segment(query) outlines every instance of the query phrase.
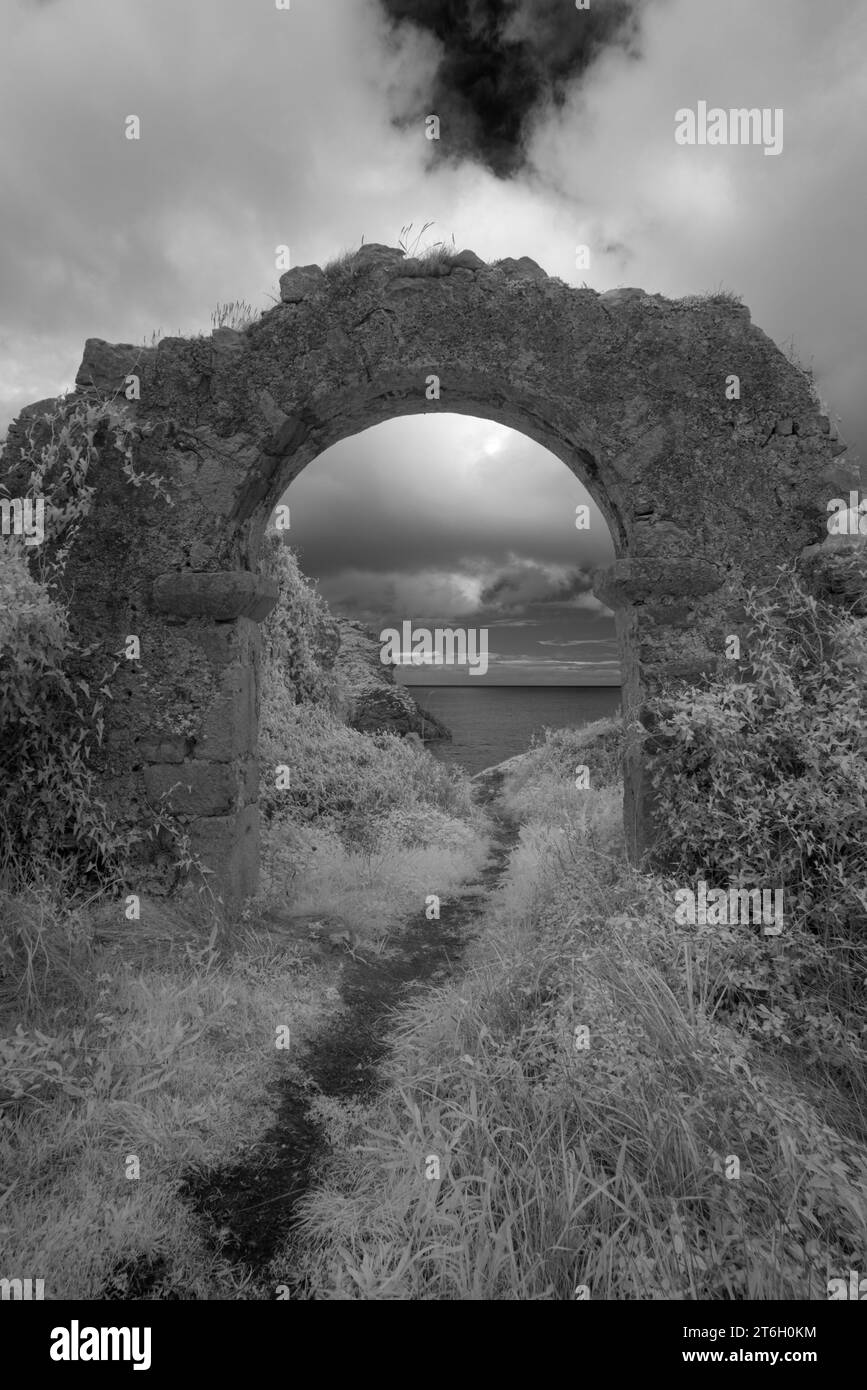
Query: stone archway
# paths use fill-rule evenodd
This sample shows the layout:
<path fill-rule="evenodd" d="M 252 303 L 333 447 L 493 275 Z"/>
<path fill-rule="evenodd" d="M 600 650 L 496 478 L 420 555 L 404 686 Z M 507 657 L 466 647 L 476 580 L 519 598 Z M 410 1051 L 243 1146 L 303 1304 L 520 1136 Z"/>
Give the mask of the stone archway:
<path fill-rule="evenodd" d="M 125 405 L 136 428 L 134 468 L 163 478 L 174 500 L 171 508 L 148 487 L 130 488 L 109 441 L 94 471 L 94 505 L 76 544 L 65 577 L 77 634 L 108 652 L 118 652 L 129 633 L 140 638 L 141 660 L 122 664 L 99 774 L 114 810 L 132 825 L 147 818 L 162 796 L 189 824 L 193 848 L 216 873 L 227 900 L 236 901 L 254 890 L 259 872 L 256 755 L 258 627 L 275 597 L 256 571 L 265 522 L 288 484 L 312 459 L 339 440 L 394 416 L 433 410 L 471 414 L 519 429 L 558 456 L 586 485 L 608 521 L 618 559 L 597 580 L 596 593 L 616 610 L 628 727 L 664 680 L 693 679 L 725 661 L 725 638 L 742 630 L 744 589 L 771 577 L 776 566 L 823 538 L 828 497 L 858 486 L 859 476 L 814 400 L 807 380 L 750 320 L 749 311 L 726 295 L 675 302 L 631 288 L 600 294 L 552 279 L 528 258 L 487 267 L 467 251 L 440 267 L 406 259 L 399 250 L 369 245 L 327 274 L 315 266 L 291 270 L 281 279 L 281 303 L 243 331 L 218 329 L 209 337 L 164 340 L 150 350 L 89 339 L 76 383 L 79 395 L 140 394 Z M 652 839 L 652 811 L 643 778 L 641 740 L 632 732 L 627 747 L 624 814 L 629 850 L 637 859 Z M 23 416 L 10 432 L 12 491 Z"/>

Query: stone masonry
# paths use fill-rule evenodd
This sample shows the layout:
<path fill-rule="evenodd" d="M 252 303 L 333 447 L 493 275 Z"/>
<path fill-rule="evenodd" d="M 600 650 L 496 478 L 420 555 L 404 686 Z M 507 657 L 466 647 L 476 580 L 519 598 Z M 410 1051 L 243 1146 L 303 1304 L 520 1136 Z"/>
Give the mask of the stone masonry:
<path fill-rule="evenodd" d="M 193 849 L 212 870 L 228 904 L 255 891 L 258 871 L 257 754 L 258 624 L 274 604 L 274 588 L 257 574 L 266 521 L 287 486 L 308 463 L 333 444 L 388 418 L 430 410 L 481 416 L 523 432 L 556 454 L 586 485 L 608 521 L 618 558 L 596 581 L 595 593 L 617 611 L 628 739 L 624 814 L 628 846 L 637 859 L 653 840 L 653 814 L 643 772 L 640 720 L 644 703 L 664 682 L 694 679 L 724 663 L 726 636 L 744 632 L 744 590 L 773 578 L 776 566 L 801 554 L 819 584 L 846 596 L 847 574 L 863 562 L 863 543 L 827 542 L 826 502 L 860 486 L 860 472 L 816 403 L 807 381 L 736 302 L 724 297 L 673 301 L 629 287 L 600 294 L 550 278 L 528 257 L 486 266 L 470 251 L 441 266 L 406 259 L 399 250 L 369 244 L 330 271 L 301 266 L 282 276 L 281 302 L 241 332 L 220 328 L 207 337 L 165 339 L 152 349 L 88 339 L 75 387 L 80 396 L 116 395 L 136 427 L 135 468 L 164 478 L 173 505 L 125 480 L 109 438 L 91 474 L 95 502 L 72 552 L 65 579 L 76 633 L 105 655 L 121 651 L 128 633 L 141 638 L 141 660 L 120 662 L 99 775 L 113 809 L 130 825 L 144 824 L 162 800 L 188 825 Z M 43 404 L 26 410 L 9 432 L 7 485 L 12 496 L 23 482 L 15 451 Z M 143 887 L 175 888 L 167 855 L 157 852 L 141 868 Z M 740 399 L 727 399 L 727 380 L 739 378 Z M 134 376 L 141 398 L 124 399 Z"/>

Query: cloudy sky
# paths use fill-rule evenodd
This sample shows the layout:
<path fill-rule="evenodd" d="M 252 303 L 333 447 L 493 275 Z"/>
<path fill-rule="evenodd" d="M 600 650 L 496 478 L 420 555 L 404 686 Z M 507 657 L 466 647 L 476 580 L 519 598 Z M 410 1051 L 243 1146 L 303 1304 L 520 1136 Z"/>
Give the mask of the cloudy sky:
<path fill-rule="evenodd" d="M 488 258 L 527 254 L 563 280 L 604 289 L 626 284 L 673 296 L 727 287 L 743 295 L 757 324 L 814 370 L 820 392 L 856 449 L 867 439 L 866 340 L 867 276 L 861 263 L 867 195 L 867 5 L 855 0 L 595 0 L 585 12 L 565 0 L 296 0 L 286 10 L 264 0 L 0 0 L 0 432 L 25 403 L 61 392 L 75 377 L 85 337 L 148 343 L 153 333 L 209 331 L 214 305 L 238 298 L 265 309 L 277 292 L 274 248 L 288 243 L 294 264 L 324 261 L 365 239 L 394 245 L 407 222 Z M 328 598 L 371 624 L 452 620 L 489 626 L 493 679 L 571 683 L 616 681 L 612 623 L 590 594 L 588 571 L 612 553 L 598 512 L 589 535 L 574 531 L 574 507 L 586 497 L 563 465 L 526 440 L 485 421 L 423 417 L 391 422 L 341 445 L 312 464 L 290 491 L 294 535 Z M 703 100 L 712 106 L 782 108 L 785 146 L 776 158 L 755 147 L 681 146 L 674 141 L 675 111 Z M 441 140 L 425 140 L 425 116 L 440 115 Z M 141 141 L 123 138 L 129 114 L 141 118 Z M 590 246 L 590 268 L 574 269 L 578 244 Z"/>
<path fill-rule="evenodd" d="M 430 415 L 392 420 L 339 443 L 309 466 L 289 488 L 285 498 L 291 509 L 290 535 L 306 573 L 319 577 L 320 589 L 334 611 L 361 620 L 378 633 L 407 619 L 431 629 L 445 625 L 488 630 L 489 659 L 487 675 L 474 676 L 451 665 L 404 668 L 400 676 L 407 684 L 619 684 L 619 667 L 612 615 L 592 593 L 591 572 L 615 557 L 606 522 L 583 487 L 560 460 L 524 436 L 497 424 L 456 415 Z M 575 530 L 577 505 L 589 507 L 589 529 Z"/>

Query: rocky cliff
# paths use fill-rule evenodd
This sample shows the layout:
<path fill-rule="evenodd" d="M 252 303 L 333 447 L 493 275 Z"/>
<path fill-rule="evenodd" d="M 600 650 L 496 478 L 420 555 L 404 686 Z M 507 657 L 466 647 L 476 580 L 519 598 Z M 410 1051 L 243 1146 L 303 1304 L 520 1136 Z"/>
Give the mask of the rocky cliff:
<path fill-rule="evenodd" d="M 340 646 L 334 662 L 334 670 L 341 678 L 350 703 L 347 720 L 351 727 L 363 733 L 393 732 L 401 735 L 416 734 L 426 741 L 451 738 L 451 733 L 442 723 L 416 703 L 407 689 L 395 682 L 393 667 L 381 664 L 380 644 L 375 635 L 358 622 L 341 618 L 336 620 L 340 634 Z"/>

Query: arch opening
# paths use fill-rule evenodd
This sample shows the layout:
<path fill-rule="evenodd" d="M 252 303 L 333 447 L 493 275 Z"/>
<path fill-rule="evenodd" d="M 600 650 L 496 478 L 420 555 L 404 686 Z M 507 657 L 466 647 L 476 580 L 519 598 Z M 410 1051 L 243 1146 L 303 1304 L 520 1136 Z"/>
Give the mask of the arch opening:
<path fill-rule="evenodd" d="M 438 418 L 456 416 L 485 420 L 523 435 L 561 461 L 580 483 L 603 516 L 618 558 L 628 552 L 627 529 L 622 511 L 622 499 L 606 487 L 594 450 L 601 446 L 595 439 L 558 430 L 553 412 L 544 400 L 503 400 L 503 387 L 474 373 L 473 391 L 450 392 L 434 407 L 420 391 L 417 374 L 408 383 L 401 372 L 384 387 L 353 393 L 349 402 L 342 398 L 345 393 L 317 399 L 315 416 L 292 428 L 288 449 L 281 451 L 279 440 L 267 439 L 252 471 L 268 476 L 267 488 L 261 491 L 254 480 L 239 498 L 235 518 L 243 527 L 237 560 L 255 569 L 267 521 L 282 497 L 304 469 L 342 443 L 388 422 L 413 417 Z"/>
<path fill-rule="evenodd" d="M 498 651 L 509 628 L 524 639 L 504 649 L 485 678 L 496 684 L 545 685 L 545 661 L 531 661 L 537 637 L 550 652 L 546 662 L 555 684 L 581 684 L 581 672 L 597 677 L 591 684 L 619 684 L 619 672 L 608 654 L 614 641 L 613 614 L 592 593 L 594 572 L 611 564 L 617 555 L 608 525 L 587 487 L 550 452 L 522 433 L 484 418 L 439 413 L 397 417 L 337 442 L 292 480 L 268 522 L 300 556 L 303 570 L 325 585 L 320 590 L 337 614 L 366 622 L 377 631 L 414 618 L 424 626 L 425 618 L 490 628 Z M 604 664 L 567 659 L 559 649 L 605 643 Z M 467 674 L 443 672 L 445 684 Z"/>
<path fill-rule="evenodd" d="M 408 412 L 340 440 L 296 474 L 269 517 L 263 563 L 268 573 L 280 573 L 287 601 L 276 624 L 265 622 L 260 751 L 263 888 L 277 892 L 299 830 L 299 868 L 293 892 L 316 897 L 320 859 L 303 851 L 315 827 L 305 819 L 332 746 L 344 747 L 345 725 L 364 733 L 393 733 L 425 742 L 432 758 L 473 775 L 527 749 L 544 727 L 573 727 L 620 714 L 620 671 L 613 613 L 592 595 L 592 574 L 613 561 L 616 552 L 605 519 L 586 488 L 558 458 L 526 435 L 487 419 L 441 412 Z M 354 846 L 358 828 L 339 795 L 333 800 L 344 848 Z M 343 854 L 326 834 L 319 847 L 342 874 Z M 282 617 L 288 607 L 300 614 L 296 643 Z M 312 580 L 327 611 L 304 595 L 304 579 Z M 274 768 L 286 768 L 284 792 L 272 793 Z M 426 648 L 413 663 L 410 636 Z M 286 694 L 305 708 L 287 711 Z M 338 697 L 341 718 L 331 723 Z M 381 666 L 382 653 L 397 665 Z"/>

